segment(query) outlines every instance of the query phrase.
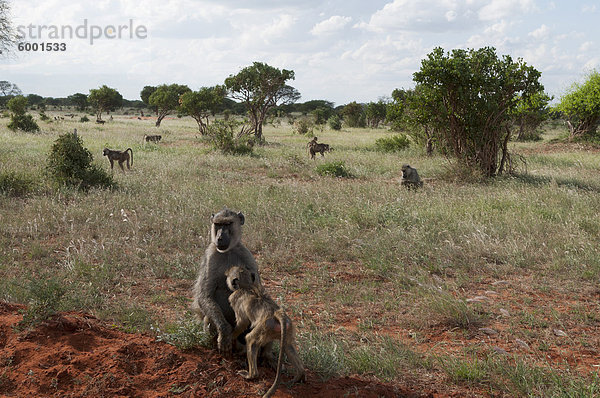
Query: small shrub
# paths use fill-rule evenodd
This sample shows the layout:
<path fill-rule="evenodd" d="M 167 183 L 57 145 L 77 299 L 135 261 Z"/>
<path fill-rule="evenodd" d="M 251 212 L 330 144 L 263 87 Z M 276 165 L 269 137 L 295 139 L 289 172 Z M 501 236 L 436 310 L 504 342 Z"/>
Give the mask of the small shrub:
<path fill-rule="evenodd" d="M 328 120 L 328 124 L 331 129 L 334 130 L 338 131 L 341 130 L 342 126 L 342 121 L 338 115 L 332 115 Z"/>
<path fill-rule="evenodd" d="M 319 175 L 326 176 L 349 178 L 353 177 L 352 173 L 345 166 L 344 162 L 340 161 L 334 161 L 336 162 L 331 162 L 320 164 L 322 165 L 317 166 L 316 171 Z"/>
<path fill-rule="evenodd" d="M 27 99 L 22 96 L 17 96 L 8 101 L 7 105 L 11 113 L 11 121 L 7 126 L 9 129 L 14 131 L 19 130 L 27 132 L 35 132 L 39 131 L 39 127 L 31 115 L 26 113 L 27 107 Z"/>
<path fill-rule="evenodd" d="M 408 137 L 404 134 L 400 134 L 389 137 L 383 137 L 376 140 L 375 145 L 375 150 L 383 152 L 395 152 L 403 150 L 410 146 L 410 142 Z"/>
<path fill-rule="evenodd" d="M 301 135 L 305 135 L 310 137 L 314 136 L 314 126 L 312 122 L 306 119 L 301 119 L 297 121 L 296 121 L 294 125 L 293 131 Z"/>
<path fill-rule="evenodd" d="M 47 170 L 54 181 L 61 185 L 76 186 L 82 189 L 86 189 L 96 186 L 108 188 L 114 185 L 112 176 L 108 174 L 100 167 L 92 163 L 93 157 L 89 150 L 84 147 L 80 137 L 70 133 L 67 133 L 60 136 L 55 142 L 48 157 Z"/>
<path fill-rule="evenodd" d="M 234 120 L 215 120 L 212 124 L 207 127 L 207 133 L 208 139 L 215 149 L 217 149 L 226 154 L 243 155 L 252 153 L 254 141 L 249 137 L 245 135 L 239 136 L 236 130 L 240 127 L 241 123 Z"/>
<path fill-rule="evenodd" d="M 466 329 L 477 327 L 481 325 L 483 321 L 483 317 L 478 313 L 469 307 L 467 303 L 463 300 L 456 298 L 448 292 L 434 291 L 436 292 L 429 292 L 425 297 L 429 313 L 438 316 L 442 322 L 450 327 L 456 327 Z"/>
<path fill-rule="evenodd" d="M 35 184 L 34 179 L 28 176 L 21 174 L 19 174 L 13 171 L 7 172 L 0 172 L 0 194 L 10 196 L 20 197 L 24 196 L 33 191 Z"/>
<path fill-rule="evenodd" d="M 45 114 L 46 113 L 42 111 L 40 112 L 39 113 L 40 120 L 45 121 L 49 121 L 50 119 L 50 117 L 49 116 Z"/>
<path fill-rule="evenodd" d="M 181 350 L 188 350 L 200 346 L 208 347 L 211 343 L 212 339 L 210 335 L 204 332 L 203 325 L 190 315 L 176 324 L 166 326 L 164 332 L 157 328 L 152 327 L 156 334 L 156 340 L 165 342 L 174 346 Z"/>
<path fill-rule="evenodd" d="M 18 329 L 24 329 L 33 326 L 50 318 L 58 312 L 62 299 L 66 292 L 63 282 L 51 277 L 32 277 L 29 281 L 28 285 L 26 289 L 30 297 L 27 309 L 18 325 Z"/>
<path fill-rule="evenodd" d="M 85 115 L 81 117 L 80 120 L 81 123 L 89 122 L 91 120 Z"/>

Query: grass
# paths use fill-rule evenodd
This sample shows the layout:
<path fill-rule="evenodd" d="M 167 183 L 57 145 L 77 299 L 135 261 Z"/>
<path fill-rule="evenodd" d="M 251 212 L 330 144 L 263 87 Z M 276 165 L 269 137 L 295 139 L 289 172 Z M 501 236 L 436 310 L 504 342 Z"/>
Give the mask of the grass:
<path fill-rule="evenodd" d="M 52 308 L 86 310 L 127 330 L 160 330 L 161 338 L 184 349 L 204 340 L 198 329 L 180 316 L 188 311 L 191 286 L 208 239 L 209 215 L 225 206 L 245 212 L 244 241 L 256 257 L 269 292 L 283 301 L 298 325 L 300 352 L 308 367 L 323 377 L 364 372 L 390 381 L 408 375 L 429 380 L 424 374 L 447 374 L 441 382 L 519 396 L 568 396 L 559 391 L 586 391 L 597 387 L 598 381 L 583 371 L 566 372 L 561 360 L 542 362 L 537 358 L 560 349 L 576 353 L 595 344 L 599 335 L 598 306 L 590 301 L 600 274 L 600 172 L 600 163 L 594 150 L 548 142 L 560 133 L 549 129 L 543 141 L 510 144 L 527 158 L 527 173 L 485 182 L 464 183 L 448 177 L 448 161 L 442 156 L 428 157 L 416 146 L 393 154 L 371 151 L 376 140 L 391 135 L 383 129 L 326 129 L 318 133 L 319 141 L 330 144 L 335 150 L 311 161 L 306 150 L 307 138 L 293 133 L 288 123 L 265 127 L 266 146 L 255 146 L 253 156 L 228 156 L 214 150 L 199 137 L 193 119 L 166 119 L 158 130 L 152 121 L 117 115 L 104 126 L 70 120 L 59 123 L 40 122 L 41 132 L 35 135 L 9 132 L 6 119 L 0 120 L 0 299 L 26 303 L 36 301 L 36 293 L 27 287 L 32 275 L 50 274 L 65 290 Z M 117 190 L 91 189 L 87 192 L 54 187 L 42 174 L 53 140 L 76 127 L 97 166 L 111 172 L 101 148 L 134 149 L 134 163 L 132 172 L 114 171 Z M 534 352 L 518 356 L 525 380 L 534 379 L 538 369 L 562 376 L 554 387 L 542 389 L 537 382 L 494 384 L 491 364 L 457 351 L 435 343 L 449 333 L 464 346 L 484 344 L 472 339 L 480 325 L 501 331 L 494 344 L 509 344 L 514 336 L 528 339 Z M 400 168 L 405 162 L 417 168 L 426 181 L 421 191 L 399 189 Z M 341 163 L 356 178 L 333 178 L 316 170 Z M 465 300 L 494 289 L 498 294 L 488 303 L 476 305 Z M 145 145 L 141 139 L 151 130 L 164 136 L 160 145 Z M 575 338 L 561 340 L 547 331 L 556 326 Z M 513 316 L 505 322 L 495 314 L 505 306 Z M 417 328 L 420 342 L 405 339 Z M 492 286 L 492 282 L 507 280 L 507 285 Z M 581 322 L 589 329 L 584 333 L 579 330 Z"/>

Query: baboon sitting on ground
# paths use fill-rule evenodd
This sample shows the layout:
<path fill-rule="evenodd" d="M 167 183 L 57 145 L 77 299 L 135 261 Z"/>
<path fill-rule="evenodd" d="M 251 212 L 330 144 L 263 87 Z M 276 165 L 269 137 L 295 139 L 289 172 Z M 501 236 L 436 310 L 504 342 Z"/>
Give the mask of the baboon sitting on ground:
<path fill-rule="evenodd" d="M 241 227 L 244 223 L 246 217 L 240 212 L 236 213 L 227 208 L 211 216 L 211 241 L 205 252 L 200 265 L 197 279 L 193 288 L 193 296 L 192 309 L 204 322 L 205 331 L 217 335 L 218 350 L 228 356 L 232 349 L 232 330 L 236 323 L 234 312 L 228 300 L 231 292 L 227 284 L 225 273 L 233 266 L 238 266 L 248 271 L 252 280 L 258 286 L 262 286 L 257 265 L 251 253 L 241 242 Z M 267 357 L 272 356 L 272 352 L 264 352 Z"/>
<path fill-rule="evenodd" d="M 267 346 L 276 340 L 280 340 L 280 350 L 278 359 L 276 376 L 272 386 L 262 398 L 267 398 L 273 395 L 280 381 L 283 356 L 284 352 L 296 370 L 292 383 L 305 380 L 305 373 L 303 365 L 295 348 L 295 329 L 291 320 L 277 304 L 265 293 L 264 288 L 253 283 L 251 275 L 246 269 L 239 267 L 232 267 L 226 272 L 228 288 L 233 292 L 228 298 L 235 314 L 236 326 L 233 332 L 233 341 L 250 326 L 251 330 L 246 336 L 248 371 L 238 372 L 247 379 L 253 379 L 258 377 L 257 357 L 261 348 Z"/>
<path fill-rule="evenodd" d="M 103 156 L 107 156 L 110 162 L 111 170 L 113 170 L 115 159 L 124 173 L 124 169 L 123 164 L 126 160 L 127 167 L 130 171 L 130 158 L 131 160 L 131 165 L 133 165 L 133 153 L 131 148 L 128 148 L 124 151 L 112 150 L 104 147 L 103 152 Z M 127 153 L 130 152 L 131 156 Z"/>
<path fill-rule="evenodd" d="M 402 178 L 401 185 L 410 188 L 415 188 L 422 187 L 423 183 L 418 174 L 417 170 L 409 165 L 405 163 L 402 167 Z"/>

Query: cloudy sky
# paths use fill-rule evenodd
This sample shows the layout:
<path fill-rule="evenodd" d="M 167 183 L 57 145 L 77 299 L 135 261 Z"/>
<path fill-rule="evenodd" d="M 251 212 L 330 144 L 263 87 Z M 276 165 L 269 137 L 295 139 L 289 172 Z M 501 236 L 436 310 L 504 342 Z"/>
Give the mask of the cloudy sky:
<path fill-rule="evenodd" d="M 542 81 L 549 93 L 558 96 L 575 81 L 582 79 L 589 70 L 600 67 L 600 6 L 596 0 L 547 1 L 543 0 L 214 0 L 108 0 L 81 1 L 46 0 L 9 0 L 12 4 L 12 18 L 32 43 L 65 43 L 67 51 L 49 52 L 17 51 L 14 57 L 0 60 L 0 79 L 16 83 L 24 92 L 56 97 L 66 96 L 105 84 L 119 90 L 127 99 L 138 99 L 142 86 L 169 83 L 187 84 L 192 89 L 222 83 L 225 78 L 255 61 L 262 61 L 276 67 L 295 70 L 296 80 L 290 83 L 302 93 L 302 100 L 327 99 L 339 105 L 352 101 L 367 102 L 389 95 L 395 87 L 413 88 L 412 74 L 419 69 L 421 60 L 438 45 L 446 49 L 495 46 L 499 53 L 522 58 L 542 72 Z M 90 44 L 90 36 L 101 31 L 103 36 Z M 88 38 L 69 37 L 69 28 L 83 36 Z M 122 38 L 115 37 L 120 29 Z"/>

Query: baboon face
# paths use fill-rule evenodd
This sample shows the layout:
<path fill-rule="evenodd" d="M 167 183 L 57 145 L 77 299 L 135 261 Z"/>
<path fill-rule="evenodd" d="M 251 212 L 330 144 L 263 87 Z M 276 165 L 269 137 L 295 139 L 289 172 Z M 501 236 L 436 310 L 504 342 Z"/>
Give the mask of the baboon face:
<path fill-rule="evenodd" d="M 411 166 L 407 164 L 406 164 L 402 166 L 401 171 L 402 169 L 403 176 L 407 176 L 408 170 L 412 169 L 411 168 Z"/>
<path fill-rule="evenodd" d="M 104 148 L 103 151 L 103 156 L 108 156 L 109 150 L 108 148 Z"/>
<path fill-rule="evenodd" d="M 238 266 L 230 268 L 226 273 L 227 279 L 227 285 L 232 292 L 241 288 L 249 288 L 253 285 L 255 281 L 255 277 L 250 271 Z"/>
<path fill-rule="evenodd" d="M 225 209 L 220 212 L 212 216 L 211 238 L 216 247 L 218 252 L 225 253 L 240 242 L 241 236 L 241 226 L 244 222 L 244 216 L 241 212 L 237 213 L 227 209 Z"/>

